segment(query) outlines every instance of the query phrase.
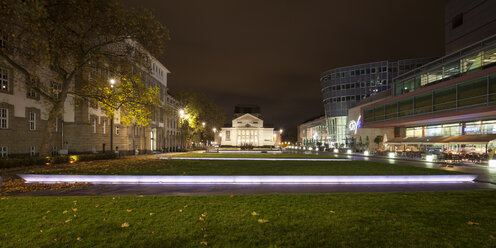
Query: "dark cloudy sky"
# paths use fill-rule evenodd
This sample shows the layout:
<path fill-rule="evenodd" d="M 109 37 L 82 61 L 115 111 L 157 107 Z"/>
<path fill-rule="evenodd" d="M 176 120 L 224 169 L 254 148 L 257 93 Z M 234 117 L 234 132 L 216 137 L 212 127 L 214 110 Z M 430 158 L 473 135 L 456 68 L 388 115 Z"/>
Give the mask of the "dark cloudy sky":
<path fill-rule="evenodd" d="M 344 1 L 316 1 L 251 0 L 247 1 L 233 0 L 126 0 L 130 5 L 141 6 L 152 10 L 160 21 L 171 30 L 171 39 L 167 44 L 166 53 L 158 59 L 171 71 L 168 83 L 172 92 L 179 90 L 189 90 L 201 92 L 212 98 L 214 102 L 224 108 L 229 118 L 236 103 L 250 103 L 260 105 L 266 122 L 296 134 L 296 125 L 309 118 L 324 113 L 319 76 L 322 72 L 333 68 L 382 60 L 439 56 L 443 54 L 444 35 L 443 30 L 445 0 L 402 0 L 380 1 L 365 0 L 361 1 L 348 0 Z"/>

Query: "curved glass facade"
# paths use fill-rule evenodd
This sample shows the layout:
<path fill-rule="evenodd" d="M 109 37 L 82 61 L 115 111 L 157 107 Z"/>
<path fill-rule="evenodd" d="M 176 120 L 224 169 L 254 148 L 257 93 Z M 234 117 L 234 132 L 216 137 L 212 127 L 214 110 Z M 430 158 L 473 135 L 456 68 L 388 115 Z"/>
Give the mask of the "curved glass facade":
<path fill-rule="evenodd" d="M 393 78 L 399 75 L 419 67 L 433 59 L 413 59 L 394 61 L 382 61 L 332 69 L 321 74 L 321 79 L 323 99 L 326 117 L 328 118 L 328 123 L 329 133 L 332 142 L 336 142 L 340 144 L 346 143 L 346 139 L 345 134 L 346 124 L 341 125 L 338 123 L 347 123 L 346 118 L 348 114 L 348 109 L 359 101 L 370 96 L 374 95 L 379 92 L 390 88 Z"/>

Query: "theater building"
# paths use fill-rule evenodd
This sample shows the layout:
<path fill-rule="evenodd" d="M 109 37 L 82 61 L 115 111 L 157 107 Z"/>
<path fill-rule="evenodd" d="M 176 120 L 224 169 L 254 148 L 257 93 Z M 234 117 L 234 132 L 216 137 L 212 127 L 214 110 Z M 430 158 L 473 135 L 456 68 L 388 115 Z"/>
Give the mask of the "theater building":
<path fill-rule="evenodd" d="M 264 122 L 261 117 L 260 107 L 255 105 L 236 105 L 234 113 L 234 117 L 231 124 L 221 128 L 218 134 L 216 134 L 216 142 L 224 147 L 239 147 L 247 145 L 257 147 L 274 147 L 280 143 L 280 131 L 275 131 L 273 127 L 264 127 Z"/>

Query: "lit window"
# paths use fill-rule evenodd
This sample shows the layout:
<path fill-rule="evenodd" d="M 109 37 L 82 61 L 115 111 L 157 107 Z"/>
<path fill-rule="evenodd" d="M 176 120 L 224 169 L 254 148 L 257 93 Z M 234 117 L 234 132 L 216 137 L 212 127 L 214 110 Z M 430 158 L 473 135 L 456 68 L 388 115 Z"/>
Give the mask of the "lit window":
<path fill-rule="evenodd" d="M 8 70 L 3 68 L 0 68 L 0 91 L 8 92 L 9 90 L 9 79 Z"/>
<path fill-rule="evenodd" d="M 8 156 L 8 147 L 1 147 L 0 152 L 2 158 L 4 158 Z"/>
<path fill-rule="evenodd" d="M 29 115 L 29 130 L 33 131 L 36 130 L 36 113 L 32 112 L 30 112 Z"/>
<path fill-rule="evenodd" d="M 103 123 L 103 134 L 106 134 L 106 121 L 104 118 Z"/>
<path fill-rule="evenodd" d="M 96 124 L 96 120 L 94 117 L 92 124 L 93 129 L 93 133 L 96 133 L 96 127 L 97 129 Z"/>
<path fill-rule="evenodd" d="M 115 129 L 115 134 L 118 135 L 119 135 L 120 131 L 119 130 L 119 126 L 116 126 Z"/>
<path fill-rule="evenodd" d="M 4 108 L 0 108 L 0 129 L 7 129 L 8 127 L 8 109 Z"/>

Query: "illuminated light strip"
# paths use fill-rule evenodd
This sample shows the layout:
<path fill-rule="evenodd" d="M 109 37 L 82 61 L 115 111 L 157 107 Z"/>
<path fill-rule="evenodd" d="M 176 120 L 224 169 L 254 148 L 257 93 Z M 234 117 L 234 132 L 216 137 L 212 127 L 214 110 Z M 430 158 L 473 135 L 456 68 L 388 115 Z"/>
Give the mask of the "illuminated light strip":
<path fill-rule="evenodd" d="M 214 153 L 222 153 L 237 154 L 235 153 L 242 154 L 258 154 L 263 152 L 261 151 L 219 151 Z M 266 151 L 266 153 L 278 154 L 282 153 L 282 151 Z"/>
<path fill-rule="evenodd" d="M 478 175 L 394 175 L 388 176 L 384 175 L 376 176 L 301 176 L 273 175 L 261 176 L 257 175 L 251 176 L 242 175 L 238 176 L 232 175 L 211 175 L 191 176 L 173 175 L 169 176 L 163 175 L 55 175 L 33 174 L 18 174 L 27 183 L 93 183 L 108 184 L 112 183 L 133 184 L 317 184 L 362 183 L 451 183 L 472 182 Z"/>
<path fill-rule="evenodd" d="M 184 160 L 235 160 L 256 161 L 352 161 L 352 159 L 316 159 L 294 158 L 233 158 L 211 157 L 159 157 L 159 159 L 163 159 Z"/>

